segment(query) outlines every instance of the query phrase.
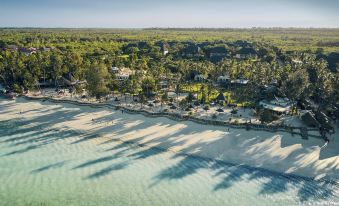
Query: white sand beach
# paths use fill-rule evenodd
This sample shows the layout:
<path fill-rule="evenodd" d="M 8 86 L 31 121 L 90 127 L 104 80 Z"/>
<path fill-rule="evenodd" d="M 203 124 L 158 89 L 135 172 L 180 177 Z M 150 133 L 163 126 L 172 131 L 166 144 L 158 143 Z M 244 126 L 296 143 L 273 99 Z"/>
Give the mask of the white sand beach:
<path fill-rule="evenodd" d="M 128 141 L 147 146 L 160 148 L 182 154 L 189 154 L 239 164 L 268 169 L 274 171 L 319 179 L 328 179 L 335 180 L 339 179 L 339 139 L 334 137 L 326 147 L 324 140 L 312 138 L 305 140 L 297 135 L 293 136 L 287 133 L 274 133 L 259 131 L 236 129 L 226 127 L 202 125 L 188 121 L 177 122 L 164 117 L 158 118 L 151 118 L 140 115 L 132 115 L 116 110 L 101 108 L 92 108 L 88 106 L 78 106 L 70 104 L 58 104 L 45 101 L 29 101 L 23 98 L 17 98 L 17 101 L 0 99 L 0 121 L 15 119 L 27 119 L 38 122 L 46 122 L 48 127 L 65 130 L 74 130 L 88 134 L 97 134 L 97 137 L 89 139 L 94 144 L 100 144 L 111 141 Z M 79 136 L 79 142 L 84 137 Z"/>

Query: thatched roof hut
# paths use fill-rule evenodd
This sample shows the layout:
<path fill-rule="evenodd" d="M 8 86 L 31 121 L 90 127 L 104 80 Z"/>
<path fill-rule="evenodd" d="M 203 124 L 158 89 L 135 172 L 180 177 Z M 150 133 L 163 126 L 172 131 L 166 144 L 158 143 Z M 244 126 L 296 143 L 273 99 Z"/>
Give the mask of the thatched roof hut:
<path fill-rule="evenodd" d="M 226 98 L 222 92 L 220 92 L 216 99 L 218 101 L 224 101 L 222 102 L 226 101 Z"/>

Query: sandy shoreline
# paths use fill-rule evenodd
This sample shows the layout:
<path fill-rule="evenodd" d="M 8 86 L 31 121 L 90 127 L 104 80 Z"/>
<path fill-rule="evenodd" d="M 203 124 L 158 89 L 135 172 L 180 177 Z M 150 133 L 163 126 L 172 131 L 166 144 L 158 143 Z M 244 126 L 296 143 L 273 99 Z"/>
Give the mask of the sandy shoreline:
<path fill-rule="evenodd" d="M 218 126 L 202 125 L 188 121 L 178 122 L 161 117 L 151 118 L 136 114 L 132 115 L 113 110 L 101 108 L 91 108 L 87 106 L 77 106 L 69 104 L 55 104 L 50 102 L 28 101 L 19 97 L 16 101 L 11 101 L 0 99 L 0 121 L 18 118 L 29 119 L 38 122 L 47 122 L 46 126 L 58 129 L 76 130 L 82 133 L 87 133 L 101 135 L 101 137 L 90 139 L 98 144 L 109 141 L 120 140 L 126 142 L 133 142 L 137 144 L 160 148 L 182 154 L 189 154 L 236 164 L 242 164 L 284 173 L 298 175 L 318 179 L 339 180 L 339 143 L 336 139 L 324 148 L 324 140 L 312 138 L 304 140 L 298 135 L 293 136 L 285 132 L 274 133 L 259 131 L 249 131 Z"/>

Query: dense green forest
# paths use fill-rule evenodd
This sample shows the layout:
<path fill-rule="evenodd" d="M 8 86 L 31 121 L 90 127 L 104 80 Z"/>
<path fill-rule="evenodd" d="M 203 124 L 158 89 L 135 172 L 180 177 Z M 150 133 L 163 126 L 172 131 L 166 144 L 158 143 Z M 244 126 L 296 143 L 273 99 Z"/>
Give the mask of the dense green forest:
<path fill-rule="evenodd" d="M 229 91 L 234 97 L 243 102 L 254 102 L 258 99 L 261 88 L 274 84 L 278 90 L 278 95 L 297 101 L 310 99 L 324 107 L 338 106 L 339 98 L 339 29 L 262 29 L 256 28 L 248 29 L 101 29 L 11 29 L 2 28 L 0 32 L 0 83 L 12 91 L 21 92 L 37 89 L 42 82 L 49 82 L 56 87 L 61 76 L 73 80 L 87 80 L 87 88 L 91 95 L 100 97 L 112 92 L 130 93 L 135 94 L 159 91 L 159 95 L 163 95 L 157 86 L 161 80 L 165 80 L 176 90 L 183 90 L 194 80 L 196 75 L 201 75 L 207 78 L 200 85 L 199 89 L 203 96 L 210 95 L 212 91 L 217 90 Z M 218 87 L 214 84 L 220 76 L 227 76 L 231 79 L 238 79 L 249 80 L 249 86 L 241 88 Z M 111 67 L 128 68 L 134 72 L 128 78 L 122 81 L 117 79 L 117 74 L 112 71 Z M 75 86 L 76 91 L 81 91 L 81 86 Z"/>

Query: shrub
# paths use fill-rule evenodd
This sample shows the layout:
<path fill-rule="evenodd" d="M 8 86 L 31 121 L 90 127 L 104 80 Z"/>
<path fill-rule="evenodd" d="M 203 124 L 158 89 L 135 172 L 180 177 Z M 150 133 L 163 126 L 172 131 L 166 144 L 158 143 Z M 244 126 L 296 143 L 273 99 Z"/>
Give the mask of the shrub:
<path fill-rule="evenodd" d="M 22 91 L 21 88 L 18 84 L 14 84 L 13 87 L 14 92 L 19 93 L 23 92 Z"/>
<path fill-rule="evenodd" d="M 265 110 L 261 112 L 260 115 L 260 121 L 263 122 L 268 123 L 276 120 L 279 118 L 276 115 L 272 114 L 273 113 L 267 110 Z"/>

